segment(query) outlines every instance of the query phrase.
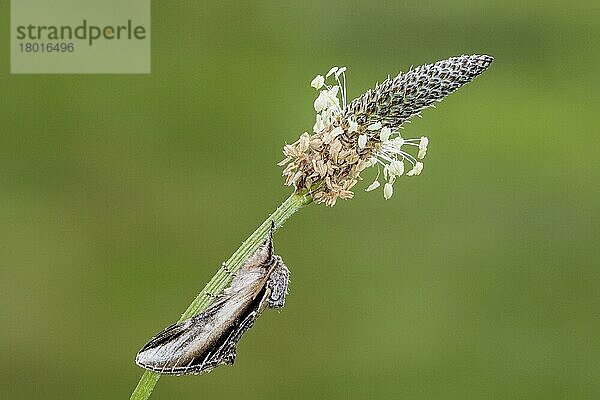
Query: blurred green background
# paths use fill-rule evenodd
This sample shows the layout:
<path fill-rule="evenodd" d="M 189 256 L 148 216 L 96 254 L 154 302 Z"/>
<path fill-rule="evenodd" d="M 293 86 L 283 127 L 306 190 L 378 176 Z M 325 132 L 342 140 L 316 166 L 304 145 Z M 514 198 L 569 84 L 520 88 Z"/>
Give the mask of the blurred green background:
<path fill-rule="evenodd" d="M 185 1 L 153 4 L 152 71 L 151 75 L 9 75 L 8 42 L 9 4 L 1 2 L 2 25 L 0 87 L 0 206 L 1 264 L 0 397 L 4 399 L 127 399 L 142 372 L 132 359 L 149 337 L 175 320 L 239 243 L 290 193 L 280 176 L 281 147 L 314 124 L 312 77 L 334 65 L 348 65 L 349 97 L 356 97 L 389 74 L 462 53 L 489 53 L 497 58 L 489 71 L 408 126 L 405 136 L 429 135 L 431 141 L 424 173 L 419 178 L 399 180 L 394 198 L 384 202 L 381 192 L 363 193 L 331 209 L 313 204 L 292 218 L 276 236 L 276 248 L 292 271 L 291 292 L 283 312 L 267 312 L 240 344 L 236 364 L 199 377 L 162 378 L 154 394 L 154 399 L 315 399 L 595 399 L 600 397 L 599 127 L 600 3 L 591 1 L 296 2 Z"/>

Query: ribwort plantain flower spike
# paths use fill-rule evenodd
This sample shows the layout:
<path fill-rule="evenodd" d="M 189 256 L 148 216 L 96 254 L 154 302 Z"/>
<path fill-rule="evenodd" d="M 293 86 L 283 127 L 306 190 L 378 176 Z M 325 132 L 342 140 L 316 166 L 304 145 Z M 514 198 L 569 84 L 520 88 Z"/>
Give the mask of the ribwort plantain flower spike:
<path fill-rule="evenodd" d="M 354 195 L 352 189 L 361 178 L 360 173 L 369 167 L 376 166 L 378 170 L 377 178 L 365 191 L 371 191 L 380 187 L 379 177 L 382 169 L 384 178 L 383 195 L 386 200 L 393 196 L 393 185 L 398 177 L 421 175 L 424 160 L 430 140 L 426 137 L 404 139 L 399 132 L 403 125 L 422 110 L 432 106 L 485 71 L 494 59 L 487 55 L 462 55 L 412 69 L 388 79 L 347 104 L 345 67 L 332 67 L 325 76 L 317 75 L 310 83 L 319 93 L 313 105 L 317 113 L 312 134 L 304 132 L 294 144 L 284 146 L 285 159 L 278 164 L 284 167 L 285 185 L 293 185 L 297 193 L 311 193 L 315 202 L 333 206 L 340 199 L 351 199 Z M 406 166 L 410 167 L 405 174 Z"/>

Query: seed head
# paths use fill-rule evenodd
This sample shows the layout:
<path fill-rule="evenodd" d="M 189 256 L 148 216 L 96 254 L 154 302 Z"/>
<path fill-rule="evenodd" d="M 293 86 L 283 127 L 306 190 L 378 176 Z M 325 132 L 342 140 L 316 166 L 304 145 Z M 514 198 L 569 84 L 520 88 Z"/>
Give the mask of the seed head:
<path fill-rule="evenodd" d="M 313 105 L 317 113 L 312 134 L 304 132 L 294 144 L 284 146 L 283 152 L 286 158 L 278 164 L 285 167 L 283 172 L 287 185 L 294 185 L 297 193 L 306 192 L 312 193 L 315 202 L 333 206 L 338 199 L 351 199 L 354 194 L 351 190 L 361 178 L 360 173 L 368 167 L 377 166 L 378 170 L 377 179 L 365 190 L 370 191 L 382 186 L 378 180 L 382 169 L 385 182 L 383 193 L 386 200 L 393 196 L 393 184 L 398 176 L 418 176 L 423 169 L 422 159 L 426 156 L 429 140 L 426 136 L 405 140 L 399 132 L 405 122 L 425 108 L 430 107 L 479 75 L 491 64 L 493 58 L 486 55 L 463 55 L 412 69 L 393 78 L 387 79 L 348 104 L 346 100 L 346 67 L 333 67 L 325 76 L 317 75 L 310 83 L 319 93 Z M 410 170 L 404 174 L 406 164 L 410 165 Z"/>

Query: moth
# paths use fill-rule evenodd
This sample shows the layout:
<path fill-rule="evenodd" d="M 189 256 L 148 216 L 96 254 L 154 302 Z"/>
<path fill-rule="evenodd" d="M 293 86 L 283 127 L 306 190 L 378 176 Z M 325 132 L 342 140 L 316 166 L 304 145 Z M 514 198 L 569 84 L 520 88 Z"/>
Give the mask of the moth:
<path fill-rule="evenodd" d="M 136 364 L 143 368 L 164 374 L 178 375 L 199 374 L 208 372 L 220 365 L 232 365 L 235 361 L 237 344 L 245 332 L 250 329 L 265 308 L 280 308 L 284 306 L 289 280 L 289 271 L 280 256 L 274 254 L 272 234 L 273 227 L 264 242 L 234 275 L 231 285 L 203 312 L 184 321 L 173 324 L 154 336 L 136 355 Z"/>

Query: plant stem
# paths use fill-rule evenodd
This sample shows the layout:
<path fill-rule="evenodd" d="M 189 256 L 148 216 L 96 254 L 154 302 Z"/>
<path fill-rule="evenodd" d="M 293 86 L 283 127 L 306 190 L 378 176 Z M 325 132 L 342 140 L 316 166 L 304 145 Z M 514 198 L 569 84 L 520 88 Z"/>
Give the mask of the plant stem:
<path fill-rule="evenodd" d="M 275 225 L 275 230 L 282 226 L 286 220 L 296 212 L 312 202 L 312 197 L 309 195 L 304 195 L 292 194 L 250 235 L 225 263 L 229 272 L 234 272 L 238 270 L 249 256 L 260 246 L 267 234 L 271 226 L 271 220 Z M 219 268 L 218 272 L 215 274 L 182 315 L 179 321 L 185 320 L 205 310 L 214 301 L 214 295 L 218 294 L 228 286 L 231 281 L 231 276 L 223 268 Z M 147 400 L 151 394 L 161 375 L 150 371 L 145 371 L 132 394 L 129 400 Z"/>

